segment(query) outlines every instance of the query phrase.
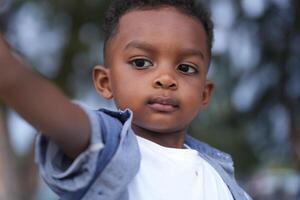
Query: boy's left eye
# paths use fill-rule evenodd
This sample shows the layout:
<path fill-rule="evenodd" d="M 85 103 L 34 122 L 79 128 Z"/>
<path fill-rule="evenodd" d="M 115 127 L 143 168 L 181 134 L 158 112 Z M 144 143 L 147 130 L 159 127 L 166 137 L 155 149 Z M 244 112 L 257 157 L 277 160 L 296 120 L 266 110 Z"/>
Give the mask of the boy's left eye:
<path fill-rule="evenodd" d="M 137 69 L 145 69 L 153 65 L 152 64 L 150 61 L 149 61 L 145 59 L 139 58 L 137 59 L 131 60 L 129 63 L 132 65 Z"/>
<path fill-rule="evenodd" d="M 186 64 L 181 64 L 177 66 L 177 70 L 185 74 L 194 74 L 198 73 L 198 69 L 196 67 Z"/>

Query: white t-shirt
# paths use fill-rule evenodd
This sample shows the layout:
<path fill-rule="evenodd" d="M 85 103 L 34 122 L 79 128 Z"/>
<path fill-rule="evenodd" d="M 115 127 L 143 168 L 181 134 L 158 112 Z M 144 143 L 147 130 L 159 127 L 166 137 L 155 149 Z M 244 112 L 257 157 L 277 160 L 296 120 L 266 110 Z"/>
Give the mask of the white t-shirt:
<path fill-rule="evenodd" d="M 184 149 L 168 148 L 157 144 L 141 137 L 137 136 L 141 154 L 141 162 L 140 169 L 136 176 L 129 185 L 129 200 L 234 200 L 227 186 L 212 166 L 198 155 L 198 151 L 191 149 Z"/>

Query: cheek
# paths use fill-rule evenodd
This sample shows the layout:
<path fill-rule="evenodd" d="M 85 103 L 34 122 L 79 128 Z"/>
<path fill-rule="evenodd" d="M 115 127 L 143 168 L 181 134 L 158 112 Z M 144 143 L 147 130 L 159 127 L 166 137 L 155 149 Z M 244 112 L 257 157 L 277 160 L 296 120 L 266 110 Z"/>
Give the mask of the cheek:
<path fill-rule="evenodd" d="M 133 111 L 137 110 L 139 105 L 144 100 L 141 98 L 143 94 L 141 90 L 142 89 L 137 88 L 142 86 L 139 85 L 132 82 L 134 81 L 130 80 L 118 80 L 114 83 L 117 83 L 112 86 L 112 88 L 114 95 L 114 99 L 117 107 L 120 109 L 130 108 Z"/>
<path fill-rule="evenodd" d="M 186 87 L 182 88 L 183 93 L 182 91 L 181 99 L 183 100 L 185 108 L 189 113 L 198 113 L 199 109 L 200 109 L 202 104 L 203 88 L 197 84 L 191 84 L 191 82 L 188 86 L 187 84 Z"/>
<path fill-rule="evenodd" d="M 201 81 L 197 80 L 190 80 L 188 81 L 182 81 L 181 84 L 181 89 L 183 97 L 186 101 L 188 101 L 193 105 L 198 103 L 201 102 L 201 98 L 203 94 L 203 84 Z"/>
<path fill-rule="evenodd" d="M 201 109 L 200 97 L 196 98 L 194 97 L 192 97 L 196 99 L 194 99 L 190 98 L 191 101 L 187 102 L 185 106 L 186 106 L 186 107 L 183 112 L 183 116 L 185 120 L 189 123 L 191 123 L 191 122 L 197 115 Z"/>

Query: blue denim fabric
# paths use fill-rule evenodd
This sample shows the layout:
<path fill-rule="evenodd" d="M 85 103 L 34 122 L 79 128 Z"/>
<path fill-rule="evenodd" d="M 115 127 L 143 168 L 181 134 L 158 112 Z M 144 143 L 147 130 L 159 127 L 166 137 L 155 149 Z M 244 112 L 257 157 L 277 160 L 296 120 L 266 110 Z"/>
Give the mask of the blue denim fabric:
<path fill-rule="evenodd" d="M 131 127 L 132 114 L 130 110 L 120 111 L 111 111 L 103 109 L 93 111 L 83 106 L 82 107 L 89 117 L 92 129 L 91 139 L 89 148 L 78 156 L 74 161 L 70 161 L 56 145 L 43 136 L 39 135 L 36 142 L 36 161 L 40 169 L 41 175 L 50 188 L 59 195 L 62 200 L 128 200 L 127 186 L 137 173 L 140 165 L 140 153 L 136 137 Z M 243 200 L 252 199 L 239 186 L 234 177 L 234 170 L 232 160 L 230 156 L 210 146 L 187 135 L 184 142 L 190 147 L 198 151 L 200 156 L 208 162 L 219 174 L 227 185 L 235 200 Z"/>

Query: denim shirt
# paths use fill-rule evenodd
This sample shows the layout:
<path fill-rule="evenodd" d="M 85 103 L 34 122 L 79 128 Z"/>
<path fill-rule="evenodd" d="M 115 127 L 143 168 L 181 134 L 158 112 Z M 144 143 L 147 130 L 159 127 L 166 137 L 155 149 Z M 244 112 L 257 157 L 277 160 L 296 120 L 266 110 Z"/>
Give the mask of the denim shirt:
<path fill-rule="evenodd" d="M 39 135 L 36 141 L 36 161 L 39 167 L 42 177 L 52 190 L 59 195 L 60 199 L 65 200 L 128 200 L 128 195 L 127 186 L 138 172 L 140 164 L 141 157 L 136 137 L 131 127 L 132 113 L 130 110 L 120 111 L 111 111 L 104 109 L 93 111 L 83 106 L 82 107 L 89 117 L 92 133 L 88 149 L 82 153 L 73 161 L 69 160 L 58 147 L 54 143 L 43 136 Z M 230 190 L 235 200 L 244 200 L 251 199 L 237 183 L 234 177 L 234 170 L 232 160 L 230 156 L 202 142 L 195 139 L 188 135 L 185 135 L 185 144 L 198 151 L 200 156 L 204 159 L 216 170 Z M 190 188 L 194 190 L 198 188 Z"/>

